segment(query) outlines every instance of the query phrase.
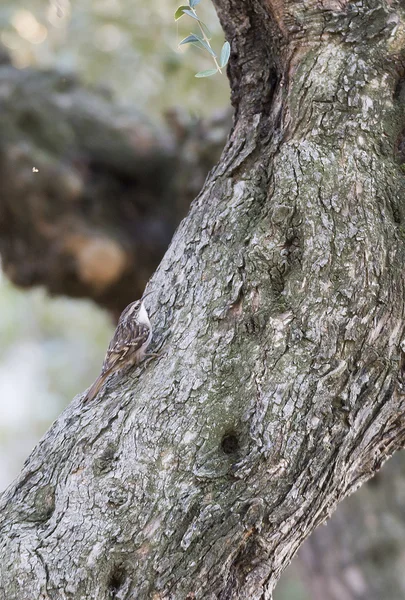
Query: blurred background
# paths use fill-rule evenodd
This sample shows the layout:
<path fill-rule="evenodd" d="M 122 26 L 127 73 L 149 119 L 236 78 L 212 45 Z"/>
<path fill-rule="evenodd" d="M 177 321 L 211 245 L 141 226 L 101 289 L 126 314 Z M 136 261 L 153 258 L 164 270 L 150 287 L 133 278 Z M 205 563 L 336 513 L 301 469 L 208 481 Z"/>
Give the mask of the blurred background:
<path fill-rule="evenodd" d="M 178 42 L 190 32 L 194 23 L 175 23 L 173 16 L 178 4 L 149 0 L 82 0 L 73 4 L 66 0 L 3 0 L 0 6 L 0 42 L 9 53 L 13 65 L 18 68 L 54 69 L 78 75 L 82 82 L 104 87 L 111 91 L 115 103 L 146 111 L 153 120 L 163 121 L 164 111 L 175 106 L 198 117 L 210 114 L 230 103 L 226 76 L 202 80 L 193 78 L 196 71 L 211 68 L 210 57 L 195 48 L 178 48 Z M 74 395 L 86 389 L 98 374 L 114 325 L 110 314 L 89 301 L 49 297 L 43 289 L 19 291 L 4 276 L 0 276 L 0 489 L 4 489 L 18 472 L 32 447 Z M 200 12 L 213 34 L 213 45 L 220 48 L 223 38 L 214 10 L 209 2 L 203 2 Z"/>
<path fill-rule="evenodd" d="M 207 114 L 229 102 L 227 77 L 206 78 L 202 84 L 194 79 L 195 72 L 214 67 L 207 53 L 192 47 L 178 47 L 178 43 L 196 27 L 188 16 L 174 22 L 174 13 L 180 2 L 161 2 L 154 0 L 132 2 L 128 0 L 82 0 L 78 3 L 65 0 L 3 0 L 0 9 L 1 43 L 11 52 L 13 64 L 20 68 L 31 66 L 42 68 L 55 67 L 76 73 L 86 82 L 106 86 L 113 91 L 118 101 L 135 105 L 141 110 L 145 109 L 159 120 L 165 108 L 176 106 L 191 110 L 198 114 Z M 211 2 L 205 1 L 198 6 L 198 14 L 208 26 L 212 34 L 212 46 L 219 52 L 224 38 Z"/>
<path fill-rule="evenodd" d="M 229 88 L 226 76 L 195 80 L 194 73 L 213 67 L 209 55 L 191 46 L 178 48 L 179 41 L 195 29 L 187 16 L 175 24 L 173 14 L 179 3 L 150 0 L 3 0 L 0 7 L 0 251 L 2 259 L 0 286 L 0 491 L 10 484 L 37 441 L 75 395 L 84 391 L 98 374 L 120 310 L 140 294 L 163 253 L 174 230 L 221 152 L 230 124 Z M 405 461 L 399 453 L 378 477 L 342 505 L 326 527 L 320 527 L 305 545 L 278 585 L 274 600 L 400 600 L 405 597 Z M 211 30 L 213 48 L 219 51 L 224 40 L 212 3 L 206 0 L 197 9 Z"/>

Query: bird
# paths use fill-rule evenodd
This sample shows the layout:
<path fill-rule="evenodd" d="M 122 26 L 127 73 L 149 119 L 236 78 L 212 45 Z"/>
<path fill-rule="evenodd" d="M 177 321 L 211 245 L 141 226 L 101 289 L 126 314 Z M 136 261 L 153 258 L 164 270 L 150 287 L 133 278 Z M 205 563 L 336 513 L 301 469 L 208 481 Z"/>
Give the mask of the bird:
<path fill-rule="evenodd" d="M 146 350 L 149 345 L 152 338 L 152 327 L 142 299 L 131 303 L 125 308 L 120 317 L 113 337 L 109 345 L 102 367 L 101 373 L 87 392 L 84 401 L 90 401 L 97 395 L 107 378 L 113 374 L 140 363 L 146 355 Z"/>

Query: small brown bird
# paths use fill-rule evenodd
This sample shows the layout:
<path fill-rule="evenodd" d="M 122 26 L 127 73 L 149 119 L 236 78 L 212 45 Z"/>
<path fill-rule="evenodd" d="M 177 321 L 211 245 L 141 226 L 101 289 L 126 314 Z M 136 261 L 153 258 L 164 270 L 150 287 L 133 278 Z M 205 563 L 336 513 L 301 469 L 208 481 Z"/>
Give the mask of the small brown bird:
<path fill-rule="evenodd" d="M 128 305 L 121 315 L 116 330 L 108 348 L 100 375 L 89 389 L 84 400 L 85 401 L 90 401 L 97 395 L 107 378 L 111 375 L 126 368 L 140 363 L 146 354 L 146 350 L 152 338 L 152 329 L 143 300 L 138 300 Z"/>

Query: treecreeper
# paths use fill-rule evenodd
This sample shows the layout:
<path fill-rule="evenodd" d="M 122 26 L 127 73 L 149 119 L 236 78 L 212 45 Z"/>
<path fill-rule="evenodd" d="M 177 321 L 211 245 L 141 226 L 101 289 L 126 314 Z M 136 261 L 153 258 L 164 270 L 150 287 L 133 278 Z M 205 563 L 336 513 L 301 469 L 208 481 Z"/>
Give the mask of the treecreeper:
<path fill-rule="evenodd" d="M 152 327 L 142 298 L 130 304 L 125 308 L 120 317 L 113 337 L 109 345 L 103 364 L 101 373 L 87 392 L 84 401 L 90 401 L 96 396 L 109 376 L 113 374 L 127 369 L 140 363 L 146 355 L 146 350 L 150 343 L 152 338 Z"/>

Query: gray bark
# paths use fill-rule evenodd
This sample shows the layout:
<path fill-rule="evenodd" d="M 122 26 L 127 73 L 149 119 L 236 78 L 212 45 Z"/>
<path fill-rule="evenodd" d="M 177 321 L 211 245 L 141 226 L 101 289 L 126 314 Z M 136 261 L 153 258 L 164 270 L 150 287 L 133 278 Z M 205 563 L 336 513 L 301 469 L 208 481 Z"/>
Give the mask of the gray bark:
<path fill-rule="evenodd" d="M 297 554 L 296 560 L 310 593 L 311 600 L 380 600 L 385 597 L 394 600 L 403 600 L 405 593 L 404 550 L 405 528 L 405 488 L 404 484 L 405 452 L 400 452 L 395 455 L 380 472 L 356 493 L 342 503 L 324 527 L 317 528 Z"/>
<path fill-rule="evenodd" d="M 164 259 L 146 289 L 152 293 L 146 301 L 154 327 L 154 349 L 162 354 L 129 373 L 112 379 L 94 404 L 84 405 L 81 396 L 76 397 L 30 456 L 19 478 L 2 497 L 0 519 L 1 588 L 6 599 L 36 598 L 239 599 L 266 599 L 300 545 L 342 499 L 372 475 L 405 440 L 403 377 L 404 299 L 403 175 L 395 151 L 403 126 L 400 55 L 404 45 L 402 8 L 381 2 L 304 4 L 219 0 L 215 3 L 232 51 L 229 72 L 236 117 L 234 127 L 220 161 L 178 229 Z"/>

